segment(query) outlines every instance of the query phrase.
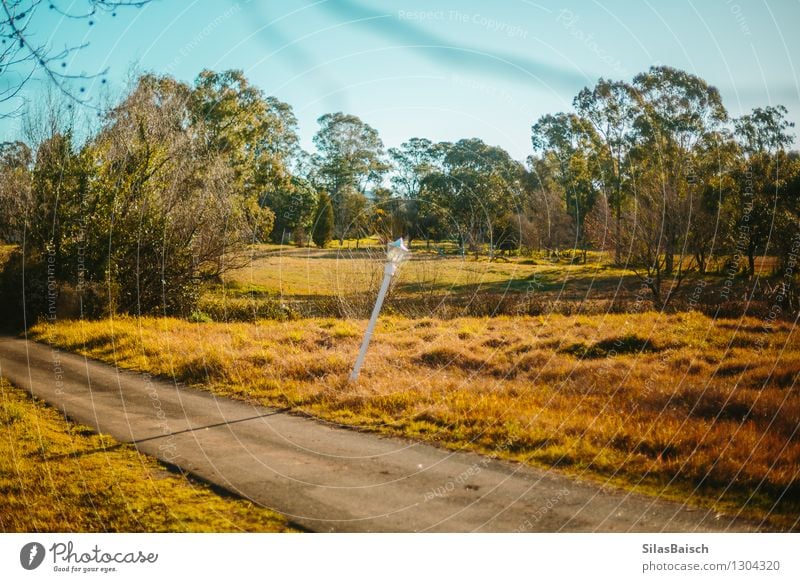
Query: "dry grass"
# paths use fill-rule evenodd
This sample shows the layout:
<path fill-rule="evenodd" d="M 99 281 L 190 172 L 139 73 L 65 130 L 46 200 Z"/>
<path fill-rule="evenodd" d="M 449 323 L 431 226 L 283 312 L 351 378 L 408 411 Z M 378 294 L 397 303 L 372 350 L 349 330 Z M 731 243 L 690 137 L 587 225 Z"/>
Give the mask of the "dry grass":
<path fill-rule="evenodd" d="M 0 379 L 0 532 L 215 532 L 240 531 L 269 532 L 286 531 L 288 527 L 284 517 L 243 500 L 221 496 L 207 487 L 170 472 L 151 458 L 139 454 L 132 446 L 119 443 L 107 436 L 94 434 L 89 428 L 68 422 L 54 410 L 30 398 L 28 394 Z"/>
<path fill-rule="evenodd" d="M 359 384 L 346 382 L 366 322 L 319 319 L 283 322 L 196 324 L 174 319 L 129 318 L 92 322 L 63 322 L 51 328 L 41 324 L 32 330 L 35 338 L 126 367 L 163 375 L 222 394 L 275 406 L 284 406 L 352 426 L 418 438 L 454 448 L 469 448 L 486 454 L 551 467 L 632 489 L 757 519 L 776 529 L 797 529 L 800 510 L 800 392 L 797 385 L 800 361 L 796 331 L 787 322 L 765 327 L 760 319 L 714 320 L 697 313 L 667 315 L 644 313 L 627 315 L 467 318 L 452 320 L 385 318 L 380 322 Z"/>

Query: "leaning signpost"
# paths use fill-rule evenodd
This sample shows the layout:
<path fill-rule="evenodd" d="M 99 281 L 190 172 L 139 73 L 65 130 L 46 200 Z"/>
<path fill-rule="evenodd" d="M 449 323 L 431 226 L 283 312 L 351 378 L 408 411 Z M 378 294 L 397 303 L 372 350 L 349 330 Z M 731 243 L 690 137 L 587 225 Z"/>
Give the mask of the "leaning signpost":
<path fill-rule="evenodd" d="M 391 281 L 399 266 L 410 254 L 409 249 L 405 246 L 402 237 L 394 241 L 387 244 L 387 261 L 384 271 L 384 277 L 381 286 L 362 344 L 352 372 L 350 376 L 350 381 L 357 381 L 364 361 L 369 344 L 375 328 L 376 322 Z"/>

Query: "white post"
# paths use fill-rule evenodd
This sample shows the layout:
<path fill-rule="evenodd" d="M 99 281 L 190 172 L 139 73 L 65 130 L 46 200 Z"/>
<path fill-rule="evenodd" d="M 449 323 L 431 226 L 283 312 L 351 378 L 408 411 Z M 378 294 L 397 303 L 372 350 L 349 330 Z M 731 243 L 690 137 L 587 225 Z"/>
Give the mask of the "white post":
<path fill-rule="evenodd" d="M 397 268 L 396 264 L 390 263 L 385 266 L 384 276 L 380 290 L 374 307 L 371 316 L 354 368 L 350 376 L 350 381 L 354 382 L 358 380 L 359 374 L 365 358 L 366 354 L 377 320 L 380 311 L 391 280 Z"/>

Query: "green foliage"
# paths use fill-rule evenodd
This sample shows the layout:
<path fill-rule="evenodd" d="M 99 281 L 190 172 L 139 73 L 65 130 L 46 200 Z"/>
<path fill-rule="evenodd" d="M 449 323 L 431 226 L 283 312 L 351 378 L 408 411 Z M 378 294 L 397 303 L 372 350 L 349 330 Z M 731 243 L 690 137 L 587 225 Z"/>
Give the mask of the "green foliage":
<path fill-rule="evenodd" d="M 789 155 L 782 149 L 792 141 L 787 132 L 794 124 L 785 120 L 786 108 L 778 107 L 758 108 L 734 121 L 736 137 L 742 152 L 730 164 L 732 182 L 726 194 L 728 226 L 726 243 L 732 255 L 743 254 L 748 260 L 747 271 L 751 276 L 755 275 L 755 256 L 777 250 L 782 264 L 786 266 L 794 237 L 800 230 L 800 184 L 797 177 L 800 170 L 797 155 Z"/>
<path fill-rule="evenodd" d="M 324 115 L 318 119 L 320 128 L 313 139 L 318 151 L 316 162 L 316 177 L 318 188 L 326 190 L 330 194 L 335 220 L 334 225 L 335 234 L 341 241 L 346 236 L 352 236 L 365 218 L 361 214 L 366 204 L 364 194 L 370 185 L 378 185 L 389 166 L 384 160 L 384 146 L 376 130 L 356 116 L 338 112 Z"/>
<path fill-rule="evenodd" d="M 531 126 L 533 154 L 524 166 L 502 149 L 472 137 L 451 143 L 412 138 L 386 155 L 378 132 L 358 117 L 339 112 L 320 116 L 314 154 L 300 151 L 292 108 L 251 85 L 241 71 L 202 71 L 192 86 L 166 76 L 142 75 L 122 101 L 104 115 L 97 132 L 76 145 L 65 109 L 54 105 L 31 147 L 19 142 L 0 144 L 0 238 L 23 246 L 25 255 L 13 257 L 2 278 L 10 301 L 21 315 L 22 271 L 26 267 L 26 317 L 34 319 L 46 311 L 41 299 L 46 277 L 54 279 L 61 313 L 94 316 L 110 312 L 196 314 L 202 287 L 249 261 L 246 245 L 266 241 L 324 246 L 333 238 L 361 240 L 374 234 L 382 241 L 398 237 L 456 244 L 460 253 L 539 252 L 557 257 L 570 248 L 570 262 L 585 261 L 591 249 L 614 249 L 616 261 L 635 270 L 658 308 L 665 307 L 691 269 L 703 273 L 729 256 L 730 269 L 753 277 L 758 254 L 777 255 L 779 268 L 788 269 L 796 253 L 794 242 L 800 231 L 800 158 L 785 149 L 793 142 L 783 106 L 760 107 L 730 123 L 718 91 L 696 75 L 660 65 L 634 77 L 631 82 L 602 79 L 577 93 L 573 112 L 544 115 Z"/>
<path fill-rule="evenodd" d="M 25 214 L 31 202 L 30 197 L 30 180 L 29 171 L 33 158 L 33 152 L 26 144 L 18 141 L 14 142 L 0 143 L 0 200 L 0 240 L 18 243 L 22 241 Z"/>
<path fill-rule="evenodd" d="M 332 238 L 334 222 L 334 215 L 330 197 L 327 193 L 322 192 L 319 196 L 315 218 L 312 227 L 312 239 L 315 245 L 320 248 L 324 247 Z"/>
<path fill-rule="evenodd" d="M 292 309 L 282 303 L 272 296 L 265 296 L 258 294 L 247 295 L 207 294 L 199 301 L 197 310 L 192 313 L 190 320 L 197 322 L 217 321 L 217 322 L 270 320 L 285 321 L 296 319 L 297 315 Z"/>
<path fill-rule="evenodd" d="M 25 206 L 25 257 L 8 265 L 13 270 L 19 262 L 37 267 L 45 256 L 57 296 L 62 287 L 75 291 L 79 308 L 68 315 L 98 315 L 109 311 L 189 315 L 195 308 L 202 283 L 217 280 L 223 272 L 247 260 L 241 252 L 248 243 L 266 239 L 274 226 L 274 211 L 258 203 L 264 191 L 278 191 L 286 185 L 306 199 L 313 194 L 307 185 L 288 178 L 287 161 L 296 140 L 291 109 L 250 87 L 240 72 L 202 73 L 195 89 L 168 77 L 143 75 L 123 101 L 107 113 L 101 129 L 78 150 L 69 131 L 53 133 L 38 145 Z M 18 171 L 25 152 L 17 148 L 4 156 L 12 161 L 3 166 L 3 175 Z M 308 220 L 309 200 L 299 219 Z M 18 276 L 12 272 L 5 278 L 11 286 Z M 41 282 L 30 280 L 30 285 L 41 287 Z"/>
<path fill-rule="evenodd" d="M 546 115 L 536 122 L 532 128 L 532 143 L 534 150 L 542 152 L 544 164 L 542 171 L 552 177 L 554 183 L 562 193 L 567 212 L 574 221 L 577 247 L 585 250 L 586 244 L 584 224 L 587 216 L 599 195 L 596 177 L 601 174 L 597 154 L 599 137 L 590 123 L 576 115 L 559 113 L 555 115 Z"/>
<path fill-rule="evenodd" d="M 261 203 L 272 210 L 275 216 L 275 221 L 271 236 L 272 241 L 279 244 L 286 242 L 291 234 L 296 237 L 311 227 L 317 205 L 318 194 L 308 181 L 298 177 L 292 177 L 285 186 L 279 187 L 265 194 Z"/>
<path fill-rule="evenodd" d="M 41 256 L 30 253 L 25 257 L 20 249 L 15 249 L 7 259 L 0 274 L 0 321 L 3 328 L 14 329 L 21 327 L 26 321 L 30 324 L 35 323 L 38 318 L 46 316 L 48 307 L 47 276 L 46 262 Z"/>
<path fill-rule="evenodd" d="M 291 176 L 287 168 L 287 163 L 297 150 L 296 120 L 290 106 L 272 97 L 265 96 L 261 90 L 249 84 L 242 71 L 234 70 L 219 72 L 204 70 L 199 75 L 189 97 L 189 112 L 195 128 L 210 149 L 224 156 L 226 163 L 233 171 L 236 188 L 246 197 L 258 199 L 265 194 L 291 187 Z"/>
<path fill-rule="evenodd" d="M 519 213 L 522 208 L 524 167 L 510 157 L 506 151 L 498 147 L 488 145 L 478 139 L 462 139 L 454 144 L 438 143 L 437 150 L 440 157 L 439 168 L 427 174 L 422 183 L 425 201 L 432 207 L 447 209 L 448 221 L 447 228 L 450 234 L 458 238 L 462 246 L 466 245 L 475 250 L 483 241 L 491 241 L 493 230 L 500 220 Z"/>

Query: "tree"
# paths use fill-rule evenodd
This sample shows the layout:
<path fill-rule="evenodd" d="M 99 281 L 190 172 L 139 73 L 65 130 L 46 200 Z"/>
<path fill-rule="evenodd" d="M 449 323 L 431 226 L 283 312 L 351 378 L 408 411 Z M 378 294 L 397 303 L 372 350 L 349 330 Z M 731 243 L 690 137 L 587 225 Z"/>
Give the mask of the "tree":
<path fill-rule="evenodd" d="M 614 246 L 616 263 L 621 264 L 621 247 L 619 243 L 621 236 L 622 207 L 626 197 L 627 182 L 629 175 L 627 171 L 628 154 L 632 143 L 634 103 L 631 87 L 623 82 L 610 81 L 601 78 L 592 89 L 584 88 L 574 99 L 573 104 L 579 116 L 589 122 L 599 137 L 591 142 L 596 148 L 595 154 L 600 170 L 604 193 L 614 212 L 615 225 Z"/>
<path fill-rule="evenodd" d="M 312 240 L 317 247 L 322 248 L 331 240 L 333 232 L 334 222 L 334 218 L 333 209 L 330 197 L 326 192 L 322 192 L 318 198 L 317 208 L 312 227 Z"/>
<path fill-rule="evenodd" d="M 634 78 L 632 88 L 635 99 L 635 143 L 632 157 L 639 193 L 644 186 L 654 190 L 644 196 L 643 203 L 660 206 L 663 219 L 657 230 L 659 257 L 663 254 L 664 266 L 658 272 L 673 275 L 675 256 L 679 252 L 677 283 L 685 271 L 682 267 L 686 249 L 686 238 L 690 229 L 691 205 L 686 203 L 690 184 L 685 171 L 690 164 L 692 149 L 711 132 L 715 131 L 728 117 L 718 91 L 699 77 L 671 67 L 656 66 Z"/>
<path fill-rule="evenodd" d="M 39 0 L 3 0 L 0 5 L 0 69 L 5 79 L 17 78 L 0 88 L 0 103 L 9 109 L 0 110 L 0 118 L 11 116 L 21 111 L 24 101 L 20 94 L 25 85 L 39 73 L 71 101 L 78 103 L 87 103 L 85 82 L 101 77 L 104 84 L 105 70 L 92 75 L 70 73 L 67 68 L 67 61 L 77 52 L 87 47 L 88 43 L 70 46 L 55 50 L 45 42 L 41 42 L 34 37 L 44 3 Z M 55 11 L 72 20 L 84 20 L 91 26 L 95 26 L 95 15 L 101 10 L 116 18 L 118 8 L 141 7 L 148 4 L 151 0 L 83 0 L 71 3 L 67 11 L 62 10 L 56 1 L 47 3 L 49 11 Z M 74 83 L 80 84 L 76 90 Z"/>
<path fill-rule="evenodd" d="M 370 208 L 369 227 L 370 233 L 378 236 L 380 242 L 384 244 L 400 237 L 405 237 L 408 243 L 407 233 L 409 229 L 409 219 L 406 213 L 407 207 L 404 200 L 394 197 L 391 189 L 380 187 L 374 190 Z"/>
<path fill-rule="evenodd" d="M 66 278 L 70 262 L 64 259 L 65 250 L 71 243 L 72 232 L 78 222 L 81 207 L 80 198 L 85 195 L 87 187 L 86 173 L 81 158 L 74 150 L 72 135 L 69 131 L 63 134 L 57 133 L 39 145 L 32 173 L 32 193 L 30 205 L 27 209 L 25 246 L 32 251 L 53 256 L 54 276 L 62 280 Z"/>
<path fill-rule="evenodd" d="M 396 192 L 401 198 L 410 200 L 418 198 L 425 177 L 437 170 L 437 163 L 440 157 L 438 149 L 434 143 L 424 138 L 411 138 L 398 148 L 389 148 L 389 156 L 393 163 L 394 171 L 391 178 L 391 182 Z"/>
<path fill-rule="evenodd" d="M 266 239 L 272 229 L 274 216 L 271 210 L 260 205 L 253 189 L 242 186 L 240 173 L 231 161 L 231 153 L 199 137 L 210 134 L 201 120 L 193 117 L 189 108 L 191 88 L 168 77 L 143 76 L 130 96 L 113 112 L 110 123 L 99 137 L 97 146 L 106 148 L 103 179 L 116 182 L 114 205 L 123 205 L 117 215 L 126 227 L 120 233 L 120 254 L 136 254 L 125 261 L 113 261 L 124 283 L 119 286 L 129 296 L 122 309 L 132 310 L 132 289 L 138 289 L 136 309 L 162 307 L 167 311 L 185 311 L 193 302 L 200 282 L 218 279 L 225 271 L 243 264 L 242 250 L 246 244 Z M 143 280 L 148 283 L 151 294 L 142 299 Z M 142 255 L 139 241 L 145 241 L 148 254 Z"/>
<path fill-rule="evenodd" d="M 499 240 L 497 226 L 501 220 L 508 226 L 510 217 L 518 214 L 522 204 L 521 179 L 525 169 L 520 163 L 512 159 L 506 151 L 499 147 L 486 145 L 480 138 L 461 139 L 454 144 L 442 143 L 437 145 L 441 158 L 440 168 L 427 175 L 423 181 L 424 198 L 430 208 L 445 208 L 451 225 L 451 235 L 457 236 L 463 252 L 466 247 L 477 253 L 484 242 L 489 244 L 490 259 Z"/>
<path fill-rule="evenodd" d="M 735 134 L 742 151 L 739 166 L 734 170 L 735 184 L 732 190 L 732 203 L 731 246 L 736 250 L 743 250 L 748 259 L 748 272 L 751 277 L 755 275 L 755 253 L 766 253 L 779 208 L 793 204 L 783 198 L 792 194 L 784 188 L 784 167 L 791 169 L 784 151 L 785 147 L 793 142 L 788 130 L 795 125 L 785 119 L 788 110 L 781 106 L 756 109 L 734 121 Z"/>
<path fill-rule="evenodd" d="M 598 149 L 599 137 L 588 122 L 573 114 L 559 113 L 555 115 L 545 115 L 532 126 L 532 143 L 534 151 L 541 153 L 544 164 L 539 167 L 554 177 L 556 183 L 561 189 L 567 212 L 574 220 L 575 230 L 574 248 L 582 250 L 584 263 L 587 249 L 584 223 L 598 196 L 598 190 L 595 177 L 600 173 L 597 158 L 593 153 Z"/>
<path fill-rule="evenodd" d="M 330 195 L 335 217 L 335 234 L 342 245 L 346 230 L 352 227 L 359 206 L 365 206 L 364 194 L 369 186 L 380 184 L 383 174 L 390 168 L 384 160 L 383 144 L 376 130 L 355 116 L 339 112 L 324 115 L 318 119 L 320 127 L 313 140 L 318 152 L 316 174 L 319 181 L 318 188 L 326 190 Z M 356 201 L 360 197 L 364 203 Z"/>
<path fill-rule="evenodd" d="M 370 230 L 367 199 L 363 193 L 350 186 L 344 188 L 340 191 L 339 212 L 339 222 L 338 227 L 334 221 L 336 233 L 338 231 L 338 237 L 341 244 L 345 238 L 356 238 L 356 248 L 358 248 L 362 237 L 368 236 Z"/>
<path fill-rule="evenodd" d="M 574 246 L 575 236 L 575 220 L 566 210 L 563 192 L 552 164 L 545 159 L 529 156 L 527 161 L 528 167 L 523 180 L 523 188 L 526 193 L 526 202 L 521 223 L 521 245 L 530 250 L 540 251 L 544 249 L 550 253 L 556 252 L 560 248 Z"/>
<path fill-rule="evenodd" d="M 272 209 L 278 214 L 285 211 L 286 197 L 298 197 L 296 201 L 303 207 L 300 215 L 308 212 L 310 192 L 307 187 L 293 180 L 289 167 L 298 151 L 297 122 L 290 106 L 273 97 L 265 96 L 262 91 L 248 82 L 242 71 L 234 70 L 219 72 L 204 70 L 199 75 L 189 96 L 189 107 L 192 126 L 209 150 L 223 157 L 233 172 L 236 188 L 247 198 L 259 201 L 262 205 L 277 204 Z M 299 216 L 300 222 L 307 217 Z"/>
<path fill-rule="evenodd" d="M 749 114 L 734 120 L 734 128 L 745 153 L 749 155 L 764 153 L 774 154 L 792 144 L 794 137 L 787 132 L 795 125 L 786 119 L 788 112 L 784 106 L 779 105 L 762 108 L 756 108 Z"/>
<path fill-rule="evenodd" d="M 78 201 L 85 188 L 80 156 L 75 153 L 70 132 L 54 134 L 39 145 L 30 175 L 30 185 L 20 219 L 13 226 L 21 245 L 15 248 L 4 266 L 2 277 L 2 319 L 13 325 L 36 320 L 41 316 L 55 317 L 59 292 L 57 282 L 74 276 L 76 264 L 67 258 L 71 234 L 80 208 Z"/>
<path fill-rule="evenodd" d="M 784 275 L 784 284 L 792 283 L 797 294 L 797 282 L 800 282 L 800 275 L 796 267 L 800 242 L 800 155 L 796 151 L 785 154 L 781 153 L 780 169 L 782 168 L 779 178 L 776 182 L 778 202 L 775 219 L 775 231 L 781 235 L 774 237 L 774 248 L 779 258 L 779 267 Z"/>
<path fill-rule="evenodd" d="M 692 253 L 699 272 L 704 274 L 713 255 L 719 255 L 726 245 L 727 228 L 730 221 L 730 217 L 725 201 L 734 185 L 732 177 L 739 162 L 739 149 L 727 131 L 710 132 L 693 148 L 684 175 L 687 182 L 687 189 L 691 202 L 691 216 L 687 240 L 687 250 Z"/>
<path fill-rule="evenodd" d="M 10 243 L 21 244 L 23 237 L 24 217 L 31 204 L 31 175 L 30 170 L 33 160 L 33 154 L 30 148 L 22 141 L 0 143 L 0 240 Z"/>
<path fill-rule="evenodd" d="M 275 213 L 275 221 L 271 237 L 272 241 L 280 244 L 285 243 L 289 236 L 298 233 L 302 241 L 302 236 L 311 226 L 317 206 L 318 194 L 307 180 L 292 175 L 285 186 L 276 188 L 265 193 L 261 202 Z"/>
<path fill-rule="evenodd" d="M 80 149 L 74 145 L 71 132 L 58 130 L 38 145 L 32 166 L 25 224 L 24 257 L 11 262 L 46 280 L 47 291 L 74 287 L 85 307 L 81 314 L 91 315 L 106 311 L 143 313 L 190 314 L 203 284 L 246 262 L 245 245 L 266 238 L 273 228 L 274 212 L 259 203 L 263 190 L 286 182 L 302 204 L 283 210 L 296 227 L 309 219 L 308 199 L 316 195 L 305 182 L 281 175 L 292 136 L 275 137 L 276 121 L 258 92 L 247 92 L 243 79 L 233 73 L 222 85 L 236 79 L 240 92 L 223 88 L 226 106 L 234 108 L 219 115 L 198 116 L 195 108 L 207 102 L 207 96 L 193 99 L 195 89 L 166 76 L 143 75 L 122 102 L 106 113 L 100 129 Z M 22 148 L 8 149 L 7 175 L 25 163 Z M 29 286 L 24 296 L 43 297 L 40 291 Z M 240 108 L 243 91 L 252 97 Z M 38 269 L 46 257 L 47 270 Z M 15 281 L 13 271 L 4 281 Z M 3 284 L 5 289 L 21 287 Z"/>
<path fill-rule="evenodd" d="M 404 225 L 404 233 L 409 243 L 420 235 L 428 241 L 437 230 L 437 222 L 440 214 L 424 200 L 423 184 L 426 178 L 438 169 L 437 165 L 441 158 L 439 148 L 430 140 L 423 138 L 411 138 L 399 147 L 389 149 L 389 156 L 393 163 L 392 185 L 400 200 L 396 206 L 397 212 L 402 214 Z"/>

